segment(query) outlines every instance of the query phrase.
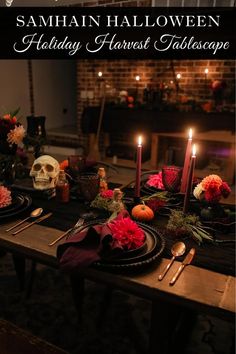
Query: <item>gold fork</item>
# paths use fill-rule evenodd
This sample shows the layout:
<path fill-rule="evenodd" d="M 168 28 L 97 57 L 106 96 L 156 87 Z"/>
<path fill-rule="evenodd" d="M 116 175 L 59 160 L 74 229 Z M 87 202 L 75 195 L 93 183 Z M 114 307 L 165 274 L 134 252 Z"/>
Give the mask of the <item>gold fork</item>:
<path fill-rule="evenodd" d="M 54 245 L 63 238 L 67 235 L 74 229 L 78 227 L 83 225 L 84 224 L 84 220 L 83 218 L 79 218 L 76 224 L 71 228 L 66 231 L 62 234 L 56 239 L 47 245 L 49 246 L 50 246 L 50 247 Z"/>

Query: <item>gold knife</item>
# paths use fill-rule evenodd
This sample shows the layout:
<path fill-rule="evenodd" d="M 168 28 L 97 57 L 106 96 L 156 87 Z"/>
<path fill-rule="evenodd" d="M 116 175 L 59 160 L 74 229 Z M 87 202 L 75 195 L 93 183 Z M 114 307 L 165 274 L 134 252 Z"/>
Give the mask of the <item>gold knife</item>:
<path fill-rule="evenodd" d="M 28 228 L 34 224 L 38 223 L 46 219 L 52 215 L 52 212 L 49 213 L 41 217 L 34 221 L 19 229 L 13 233 L 12 234 L 12 235 L 16 235 L 24 230 Z"/>
<path fill-rule="evenodd" d="M 191 248 L 189 252 L 185 258 L 175 274 L 171 280 L 169 284 L 170 285 L 174 285 L 176 281 L 185 267 L 185 266 L 190 264 L 195 254 L 195 248 Z"/>

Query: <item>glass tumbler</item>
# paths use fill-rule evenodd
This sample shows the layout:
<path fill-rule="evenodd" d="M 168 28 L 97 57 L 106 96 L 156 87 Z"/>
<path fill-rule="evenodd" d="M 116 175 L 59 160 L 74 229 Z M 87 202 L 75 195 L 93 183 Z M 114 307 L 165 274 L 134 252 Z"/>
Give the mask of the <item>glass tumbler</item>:
<path fill-rule="evenodd" d="M 182 171 L 182 167 L 180 167 L 172 165 L 173 166 L 163 166 L 162 171 L 162 181 L 165 188 L 165 190 L 170 192 L 175 193 L 179 192 L 181 183 Z"/>

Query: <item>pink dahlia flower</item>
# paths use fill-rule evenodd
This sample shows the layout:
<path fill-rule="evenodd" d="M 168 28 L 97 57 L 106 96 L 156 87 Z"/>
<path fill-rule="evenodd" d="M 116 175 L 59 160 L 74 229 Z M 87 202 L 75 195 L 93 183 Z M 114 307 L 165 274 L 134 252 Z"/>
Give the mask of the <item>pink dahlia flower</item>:
<path fill-rule="evenodd" d="M 164 186 L 162 182 L 162 172 L 157 173 L 159 174 L 150 175 L 148 179 L 147 184 L 152 187 L 154 187 L 158 189 L 164 189 Z"/>
<path fill-rule="evenodd" d="M 113 190 L 108 190 L 110 189 L 107 190 L 100 193 L 100 196 L 105 199 L 111 199 L 113 196 Z"/>

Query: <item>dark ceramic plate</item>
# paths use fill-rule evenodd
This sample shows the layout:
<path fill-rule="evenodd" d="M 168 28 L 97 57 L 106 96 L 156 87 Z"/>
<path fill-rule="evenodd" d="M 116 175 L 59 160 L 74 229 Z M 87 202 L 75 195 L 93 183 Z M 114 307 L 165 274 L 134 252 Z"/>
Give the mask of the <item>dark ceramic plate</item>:
<path fill-rule="evenodd" d="M 142 186 L 143 191 L 147 193 L 153 194 L 155 193 L 164 191 L 164 189 L 160 189 L 150 186 L 146 183 Z"/>
<path fill-rule="evenodd" d="M 3 208 L 0 208 L 0 216 L 2 216 L 9 213 L 13 211 L 15 211 L 22 207 L 22 206 L 24 203 L 25 199 L 23 195 L 15 192 L 12 192 L 12 203 L 9 205 Z"/>
<path fill-rule="evenodd" d="M 15 193 L 21 198 L 23 198 L 23 203 L 18 207 L 14 209 L 14 208 L 7 211 L 6 213 L 2 214 L 0 212 L 0 220 L 3 220 L 8 218 L 13 217 L 21 213 L 22 213 L 28 209 L 32 203 L 32 198 L 28 195 L 21 193 Z"/>
<path fill-rule="evenodd" d="M 108 257 L 104 258 L 100 261 L 95 262 L 94 266 L 99 268 L 114 269 L 119 269 L 121 268 L 126 269 L 130 269 L 144 266 L 148 264 L 153 262 L 160 257 L 164 249 L 165 245 L 164 239 L 160 233 L 154 228 L 148 225 L 137 222 L 138 226 L 142 228 L 145 233 L 146 239 L 144 244 L 139 248 L 134 250 L 124 251 L 119 254 L 112 255 L 112 257 Z M 95 226 L 104 222 L 105 220 L 95 220 L 85 224 L 83 228 L 79 228 L 80 231 L 86 228 L 91 226 Z M 74 229 L 70 236 L 79 229 Z"/>

